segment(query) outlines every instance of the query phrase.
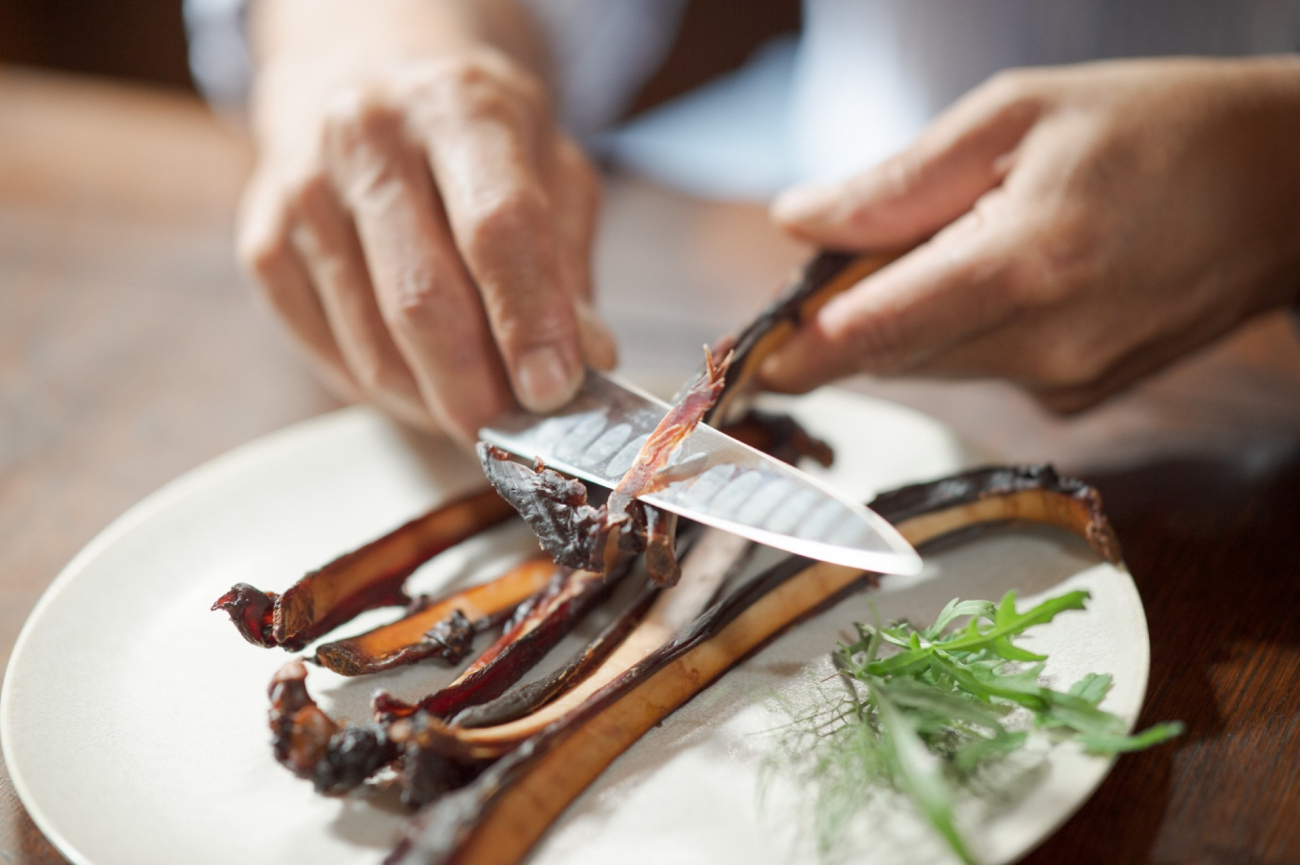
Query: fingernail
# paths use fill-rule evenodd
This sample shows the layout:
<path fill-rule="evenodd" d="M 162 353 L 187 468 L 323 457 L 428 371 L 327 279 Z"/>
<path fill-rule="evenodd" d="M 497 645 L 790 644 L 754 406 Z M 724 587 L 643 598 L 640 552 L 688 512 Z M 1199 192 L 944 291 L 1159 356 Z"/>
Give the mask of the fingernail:
<path fill-rule="evenodd" d="M 557 347 L 546 346 L 531 350 L 522 356 L 518 364 L 517 375 L 520 400 L 531 410 L 541 412 L 551 411 L 563 405 L 573 397 L 581 382 L 581 369 L 568 362 Z"/>
<path fill-rule="evenodd" d="M 778 221 L 788 223 L 801 223 L 823 218 L 841 202 L 840 188 L 831 186 L 800 186 L 788 190 L 777 197 L 772 206 L 772 215 Z"/>

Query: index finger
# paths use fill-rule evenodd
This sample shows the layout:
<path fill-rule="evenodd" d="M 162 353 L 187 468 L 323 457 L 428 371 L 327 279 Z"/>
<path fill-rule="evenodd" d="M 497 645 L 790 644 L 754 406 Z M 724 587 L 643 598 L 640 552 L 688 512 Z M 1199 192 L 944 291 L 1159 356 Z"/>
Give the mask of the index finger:
<path fill-rule="evenodd" d="M 427 150 L 456 244 L 479 291 L 495 339 L 516 395 L 529 408 L 543 412 L 561 406 L 576 393 L 583 371 L 573 307 L 573 293 L 561 284 L 556 240 L 538 152 L 536 117 L 507 97 L 486 88 L 471 98 L 445 100 L 428 128 Z"/>
<path fill-rule="evenodd" d="M 1036 283 L 1042 271 L 1024 251 L 1031 248 L 1027 221 L 1007 211 L 1005 192 L 992 192 L 972 211 L 927 242 L 830 301 L 789 340 L 760 370 L 764 385 L 777 391 L 802 392 L 856 372 L 891 374 L 904 372 L 947 350 L 1007 322 L 1022 308 L 1023 286 Z"/>

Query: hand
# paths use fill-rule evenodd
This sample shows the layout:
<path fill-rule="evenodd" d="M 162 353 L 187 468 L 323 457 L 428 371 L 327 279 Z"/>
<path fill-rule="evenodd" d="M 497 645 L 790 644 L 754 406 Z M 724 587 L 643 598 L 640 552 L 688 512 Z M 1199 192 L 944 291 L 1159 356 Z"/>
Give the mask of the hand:
<path fill-rule="evenodd" d="M 599 193 L 597 176 L 577 146 L 554 127 L 541 82 L 502 52 L 478 45 L 462 49 L 414 52 L 390 50 L 382 63 L 344 53 L 340 62 L 329 47 L 270 64 L 260 73 L 258 109 L 259 162 L 241 211 L 239 243 L 242 261 L 329 384 L 345 395 L 368 399 L 409 423 L 472 440 L 478 427 L 512 402 L 512 390 L 525 405 L 541 411 L 559 406 L 574 395 L 585 363 L 608 369 L 614 362 L 614 343 L 590 306 L 589 252 Z"/>
<path fill-rule="evenodd" d="M 769 387 L 798 392 L 857 371 L 949 377 L 994 376 L 1018 382 L 1052 409 L 1068 412 L 1088 407 L 1266 309 L 1297 301 L 1300 284 L 1300 61 L 1272 58 L 1234 61 L 1156 60 L 1102 63 L 999 74 L 961 100 L 903 153 L 837 187 L 792 189 L 775 202 L 772 215 L 786 230 L 817 245 L 849 249 L 918 247 L 826 305 L 761 372 Z"/>

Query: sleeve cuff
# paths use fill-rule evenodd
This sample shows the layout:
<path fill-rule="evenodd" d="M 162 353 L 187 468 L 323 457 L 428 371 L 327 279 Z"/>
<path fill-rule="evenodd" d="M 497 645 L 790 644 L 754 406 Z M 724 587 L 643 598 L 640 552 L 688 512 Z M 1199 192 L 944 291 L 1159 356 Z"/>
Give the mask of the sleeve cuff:
<path fill-rule="evenodd" d="M 247 103 L 252 73 L 245 28 L 248 0 L 183 0 L 183 10 L 188 39 L 190 72 L 201 94 L 217 109 L 241 112 Z"/>

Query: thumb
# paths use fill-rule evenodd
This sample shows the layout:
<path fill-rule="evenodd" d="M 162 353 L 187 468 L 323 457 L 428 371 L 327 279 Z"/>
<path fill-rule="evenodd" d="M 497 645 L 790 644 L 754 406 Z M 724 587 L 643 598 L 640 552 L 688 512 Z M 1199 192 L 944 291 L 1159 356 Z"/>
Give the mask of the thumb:
<path fill-rule="evenodd" d="M 819 246 L 841 249 L 887 248 L 916 244 L 970 210 L 979 197 L 1000 183 L 1010 167 L 1010 156 L 1042 110 L 1040 100 L 1028 98 L 1012 77 L 1003 77 L 974 90 L 937 119 L 907 150 L 837 185 L 795 187 L 779 195 L 771 209 L 772 219 L 793 236 Z"/>

